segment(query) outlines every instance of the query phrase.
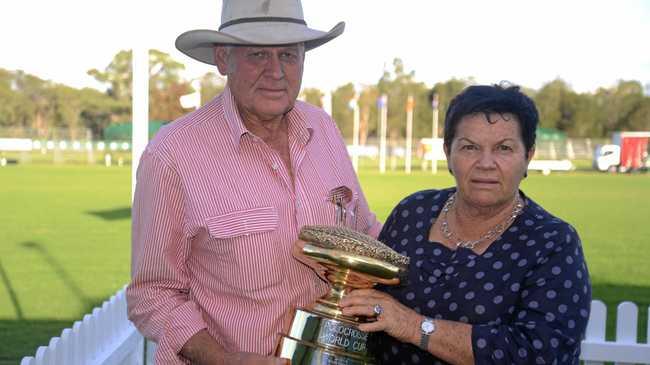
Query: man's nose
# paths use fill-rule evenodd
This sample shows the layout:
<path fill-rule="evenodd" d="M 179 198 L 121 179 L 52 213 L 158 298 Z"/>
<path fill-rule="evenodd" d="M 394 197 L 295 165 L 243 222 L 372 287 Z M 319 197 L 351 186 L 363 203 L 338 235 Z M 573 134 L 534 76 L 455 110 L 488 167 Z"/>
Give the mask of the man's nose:
<path fill-rule="evenodd" d="M 266 65 L 266 74 L 276 79 L 280 79 L 284 77 L 285 73 L 284 72 L 283 65 L 278 54 L 271 54 Z"/>

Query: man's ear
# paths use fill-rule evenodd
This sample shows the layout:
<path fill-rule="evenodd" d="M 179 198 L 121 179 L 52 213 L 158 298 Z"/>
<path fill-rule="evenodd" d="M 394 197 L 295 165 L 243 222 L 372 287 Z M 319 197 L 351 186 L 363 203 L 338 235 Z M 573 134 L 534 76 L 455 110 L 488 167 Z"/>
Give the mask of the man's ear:
<path fill-rule="evenodd" d="M 214 56 L 215 62 L 219 72 L 222 76 L 226 76 L 228 73 L 228 67 L 229 63 L 228 60 L 229 56 L 229 52 L 227 48 L 223 46 L 214 46 Z"/>

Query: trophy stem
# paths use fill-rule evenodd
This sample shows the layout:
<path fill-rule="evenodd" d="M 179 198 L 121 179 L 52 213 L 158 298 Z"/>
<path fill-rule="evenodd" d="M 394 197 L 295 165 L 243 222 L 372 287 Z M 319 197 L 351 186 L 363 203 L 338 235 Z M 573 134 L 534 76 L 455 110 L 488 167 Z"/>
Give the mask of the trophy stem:
<path fill-rule="evenodd" d="M 351 290 L 371 288 L 378 283 L 393 285 L 399 283 L 400 275 L 405 273 L 408 263 L 408 258 L 398 254 L 370 236 L 342 227 L 306 226 L 301 229 L 299 237 L 305 241 L 301 254 L 325 267 L 325 279 L 330 283 L 330 289 L 326 295 L 304 308 L 295 308 L 288 331 L 281 334 L 276 353 L 280 358 L 287 359 L 294 365 L 374 365 L 375 361 L 367 348 L 369 333 L 359 330 L 359 324 L 370 320 L 364 316 L 357 317 L 344 315 L 340 306 L 341 301 Z M 346 213 L 341 200 L 334 197 L 333 201 L 337 209 L 337 224 L 345 224 Z"/>
<path fill-rule="evenodd" d="M 361 321 L 358 317 L 343 315 L 339 304 L 341 300 L 351 289 L 362 288 L 370 288 L 375 284 L 366 280 L 360 280 L 358 275 L 349 269 L 345 269 L 332 265 L 325 265 L 328 269 L 327 278 L 331 285 L 329 292 L 323 297 L 317 300 L 314 304 L 312 310 L 319 312 L 334 318 L 340 318 L 359 323 Z"/>

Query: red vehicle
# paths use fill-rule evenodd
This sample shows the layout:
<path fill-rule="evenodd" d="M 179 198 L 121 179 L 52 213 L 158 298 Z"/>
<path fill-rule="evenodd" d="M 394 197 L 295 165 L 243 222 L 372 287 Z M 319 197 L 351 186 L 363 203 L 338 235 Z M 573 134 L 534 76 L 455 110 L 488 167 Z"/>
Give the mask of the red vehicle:
<path fill-rule="evenodd" d="M 623 172 L 641 170 L 647 170 L 649 162 L 648 158 L 649 148 L 650 132 L 617 132 L 613 134 L 612 145 L 599 146 L 594 155 L 594 166 L 601 171 L 616 171 Z"/>

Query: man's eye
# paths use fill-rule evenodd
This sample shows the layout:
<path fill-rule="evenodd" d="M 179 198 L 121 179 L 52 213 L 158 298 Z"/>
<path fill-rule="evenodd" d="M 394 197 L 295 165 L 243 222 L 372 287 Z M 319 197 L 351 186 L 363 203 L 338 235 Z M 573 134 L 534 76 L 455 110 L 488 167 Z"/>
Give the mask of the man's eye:
<path fill-rule="evenodd" d="M 463 150 L 475 150 L 476 148 L 476 146 L 474 145 L 464 145 L 460 148 Z"/>
<path fill-rule="evenodd" d="M 513 150 L 512 147 L 511 147 L 507 145 L 499 145 L 498 148 L 501 151 L 511 151 Z"/>
<path fill-rule="evenodd" d="M 250 54 L 250 57 L 254 58 L 258 58 L 260 59 L 265 57 L 265 52 L 259 51 L 258 52 L 254 52 Z"/>
<path fill-rule="evenodd" d="M 293 61 L 297 59 L 297 54 L 290 52 L 285 52 L 280 55 L 282 59 L 290 61 Z"/>

